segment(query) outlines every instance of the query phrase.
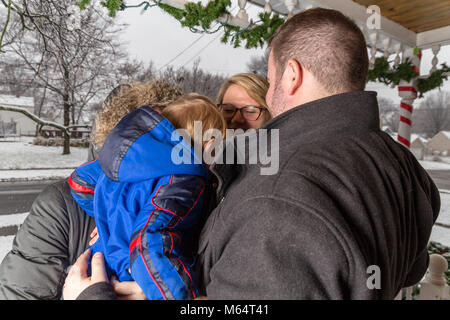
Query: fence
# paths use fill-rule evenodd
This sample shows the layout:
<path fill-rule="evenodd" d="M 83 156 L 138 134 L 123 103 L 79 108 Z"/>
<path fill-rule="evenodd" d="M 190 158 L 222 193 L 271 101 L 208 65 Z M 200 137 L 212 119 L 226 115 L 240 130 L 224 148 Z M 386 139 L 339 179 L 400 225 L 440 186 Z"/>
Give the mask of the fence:
<path fill-rule="evenodd" d="M 15 137 L 20 135 L 17 132 L 17 123 L 13 121 L 9 122 L 5 122 L 1 120 L 0 121 L 0 138 L 11 137 Z"/>

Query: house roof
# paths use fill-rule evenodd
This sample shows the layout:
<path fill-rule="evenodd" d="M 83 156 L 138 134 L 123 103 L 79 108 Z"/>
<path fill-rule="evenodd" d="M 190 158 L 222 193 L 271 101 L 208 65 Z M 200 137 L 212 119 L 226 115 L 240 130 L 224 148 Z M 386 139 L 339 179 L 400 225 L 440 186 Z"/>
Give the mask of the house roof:
<path fill-rule="evenodd" d="M 12 95 L 0 95 L 0 105 L 17 107 L 34 108 L 35 104 L 34 103 L 34 98 L 32 97 L 19 97 Z"/>
<path fill-rule="evenodd" d="M 450 139 L 450 131 L 440 131 L 449 139 Z"/>
<path fill-rule="evenodd" d="M 412 132 L 410 141 L 412 142 L 416 140 L 417 139 L 418 139 L 425 144 L 430 140 L 428 139 L 426 139 L 419 135 L 420 134 L 415 134 L 413 133 Z"/>

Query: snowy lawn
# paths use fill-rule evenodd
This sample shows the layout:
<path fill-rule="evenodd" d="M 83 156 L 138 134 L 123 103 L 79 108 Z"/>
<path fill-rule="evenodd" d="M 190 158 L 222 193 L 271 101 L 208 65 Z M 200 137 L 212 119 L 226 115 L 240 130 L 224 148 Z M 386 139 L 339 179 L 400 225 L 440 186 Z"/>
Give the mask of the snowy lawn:
<path fill-rule="evenodd" d="M 441 207 L 440 214 L 436 222 L 444 224 L 450 225 L 450 191 L 445 190 L 441 190 Z M 434 226 L 432 232 L 431 236 L 431 240 L 442 244 L 450 247 L 450 229 L 438 226 Z"/>
<path fill-rule="evenodd" d="M 450 157 L 439 157 L 440 161 L 432 161 L 433 157 L 429 155 L 428 155 L 423 158 L 425 159 L 418 162 L 427 170 L 450 170 Z"/>
<path fill-rule="evenodd" d="M 81 148 L 71 147 L 71 155 L 62 155 L 63 147 L 55 147 L 39 146 L 31 144 L 33 137 L 22 137 L 14 142 L 4 142 L 0 140 L 0 169 L 32 169 L 36 168 L 43 169 L 66 168 L 71 168 L 76 167 L 85 162 L 86 162 L 88 149 L 86 148 Z"/>
<path fill-rule="evenodd" d="M 17 180 L 31 180 L 54 179 L 66 178 L 74 169 L 87 161 L 88 148 L 81 148 L 71 147 L 71 155 L 62 155 L 62 147 L 54 147 L 38 146 L 31 144 L 33 137 L 22 137 L 14 141 L 0 141 L 0 181 L 7 181 L 12 179 Z"/>

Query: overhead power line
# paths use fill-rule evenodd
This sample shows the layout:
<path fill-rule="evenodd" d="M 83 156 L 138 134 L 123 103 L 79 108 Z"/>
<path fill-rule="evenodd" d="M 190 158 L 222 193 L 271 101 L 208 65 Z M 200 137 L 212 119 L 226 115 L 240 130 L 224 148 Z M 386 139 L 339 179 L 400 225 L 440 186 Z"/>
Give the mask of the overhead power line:
<path fill-rule="evenodd" d="M 189 46 L 182 50 L 182 51 L 169 61 L 157 70 L 158 72 L 167 66 L 174 61 L 184 53 L 185 53 L 185 51 L 192 47 L 192 46 L 200 40 L 206 35 L 204 34 L 202 34 L 202 35 L 190 44 Z"/>
<path fill-rule="evenodd" d="M 200 37 L 195 40 L 189 45 L 185 48 L 178 54 L 173 58 L 157 70 L 157 72 L 158 72 L 164 68 L 169 65 L 178 58 L 182 55 L 190 48 L 196 43 L 204 37 L 207 33 L 203 33 Z M 236 4 L 230 11 L 232 13 L 234 9 L 238 8 Z M 220 22 L 216 22 L 216 23 L 213 27 L 217 26 L 219 23 Z M 193 58 L 186 63 L 183 66 L 190 62 Z M 212 43 L 217 37 L 210 42 Z M 210 45 L 208 44 L 205 48 Z M 196 56 L 195 54 L 194 57 Z"/>
<path fill-rule="evenodd" d="M 182 68 L 186 66 L 188 64 L 202 52 L 210 45 L 220 36 L 224 33 L 222 32 L 221 32 L 203 47 L 190 59 L 185 63 L 182 66 Z"/>

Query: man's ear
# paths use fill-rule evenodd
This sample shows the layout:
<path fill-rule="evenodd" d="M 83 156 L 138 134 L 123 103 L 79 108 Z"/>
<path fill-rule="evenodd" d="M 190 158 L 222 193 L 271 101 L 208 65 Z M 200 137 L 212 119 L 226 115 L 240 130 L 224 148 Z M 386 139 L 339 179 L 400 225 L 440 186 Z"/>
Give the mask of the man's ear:
<path fill-rule="evenodd" d="M 285 70 L 285 77 L 287 92 L 290 95 L 294 95 L 298 88 L 302 85 L 303 81 L 303 71 L 302 67 L 300 63 L 294 59 L 289 59 Z"/>

